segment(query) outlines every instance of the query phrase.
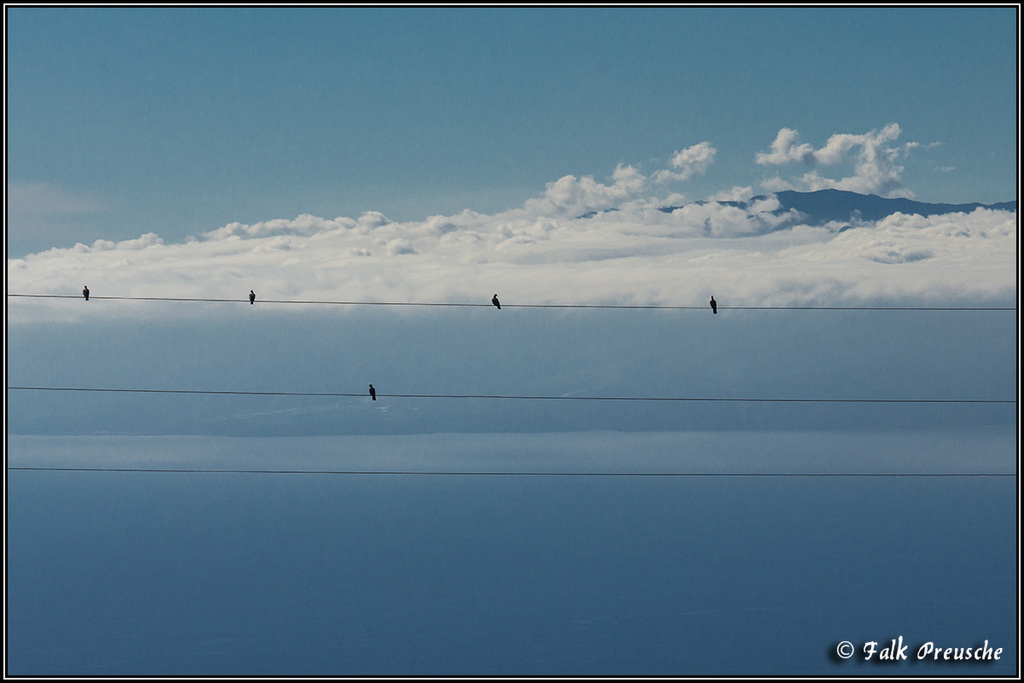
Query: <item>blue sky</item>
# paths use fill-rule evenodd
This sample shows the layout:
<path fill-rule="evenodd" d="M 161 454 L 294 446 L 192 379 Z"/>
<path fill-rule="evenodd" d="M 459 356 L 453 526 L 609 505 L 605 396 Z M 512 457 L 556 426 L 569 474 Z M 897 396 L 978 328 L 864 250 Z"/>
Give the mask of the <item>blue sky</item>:
<path fill-rule="evenodd" d="M 472 210 L 489 214 L 516 208 L 566 175 L 606 182 L 621 164 L 647 175 L 667 169 L 676 153 L 707 142 L 715 154 L 669 189 L 691 201 L 744 187 L 756 194 L 788 184 L 800 188 L 801 164 L 757 164 L 784 128 L 795 132 L 797 143 L 823 150 L 833 135 L 864 136 L 896 124 L 899 132 L 882 146 L 894 153 L 898 191 L 924 201 L 995 203 L 1015 199 L 1017 178 L 1017 8 L 415 8 L 161 8 L 8 8 L 7 17 L 7 174 L 11 255 L 99 239 L 124 240 L 152 232 L 173 243 L 235 222 L 252 223 L 309 214 L 330 218 L 379 211 L 393 221 L 409 221 Z M 839 165 L 815 168 L 828 180 L 858 176 L 855 153 Z"/>

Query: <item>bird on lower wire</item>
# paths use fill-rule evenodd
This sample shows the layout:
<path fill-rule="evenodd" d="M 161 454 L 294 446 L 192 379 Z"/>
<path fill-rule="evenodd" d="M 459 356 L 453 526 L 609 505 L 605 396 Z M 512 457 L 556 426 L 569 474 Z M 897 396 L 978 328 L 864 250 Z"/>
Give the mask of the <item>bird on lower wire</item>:
<path fill-rule="evenodd" d="M 495 294 L 492 298 L 491 303 L 500 310 L 501 306 L 497 296 L 497 294 Z"/>
<path fill-rule="evenodd" d="M 249 301 L 251 305 L 253 304 L 255 299 L 255 295 L 253 290 L 250 290 L 249 297 Z"/>
<path fill-rule="evenodd" d="M 376 393 L 375 389 L 371 383 L 369 386 L 369 394 L 372 400 L 375 401 L 376 399 Z"/>
<path fill-rule="evenodd" d="M 709 304 L 714 314 L 717 314 L 717 303 L 712 294 Z"/>

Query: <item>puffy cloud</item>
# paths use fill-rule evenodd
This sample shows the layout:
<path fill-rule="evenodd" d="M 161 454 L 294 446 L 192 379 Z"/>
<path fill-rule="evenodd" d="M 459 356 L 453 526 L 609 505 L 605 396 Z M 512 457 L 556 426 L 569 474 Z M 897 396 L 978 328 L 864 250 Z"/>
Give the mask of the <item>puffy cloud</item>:
<path fill-rule="evenodd" d="M 787 128 L 781 128 L 769 152 L 756 154 L 755 161 L 761 165 L 785 165 L 797 161 L 806 166 L 853 164 L 853 175 L 836 180 L 822 176 L 817 170 L 806 172 L 795 182 L 785 181 L 777 176 L 768 179 L 762 184 L 770 191 L 793 189 L 811 191 L 830 188 L 889 197 L 913 197 L 912 193 L 902 184 L 901 175 L 904 169 L 897 161 L 920 143 L 910 142 L 898 147 L 893 144 L 901 133 L 900 125 L 892 123 L 879 130 L 861 134 L 833 134 L 821 149 L 815 149 L 810 144 L 800 143 L 797 131 Z"/>
<path fill-rule="evenodd" d="M 597 182 L 592 176 L 576 177 L 569 174 L 548 185 L 543 197 L 526 201 L 523 211 L 528 215 L 538 216 L 551 214 L 568 215 L 576 215 L 590 211 L 606 209 L 616 206 L 624 201 L 638 197 L 646 190 L 648 185 L 647 178 L 632 166 L 619 164 L 612 175 L 612 183 L 607 185 Z"/>
<path fill-rule="evenodd" d="M 443 235 L 457 230 L 458 228 L 454 221 L 448 217 L 442 216 L 432 216 L 422 223 L 424 228 L 427 232 Z"/>
<path fill-rule="evenodd" d="M 810 164 L 814 162 L 814 151 L 812 145 L 798 142 L 799 136 L 797 131 L 789 128 L 781 128 L 776 138 L 771 145 L 771 151 L 766 153 L 758 153 L 755 158 L 757 163 L 763 165 L 780 165 L 795 162 Z"/>
<path fill-rule="evenodd" d="M 661 170 L 656 173 L 654 179 L 661 182 L 672 180 L 684 181 L 697 174 L 703 174 L 713 162 L 717 151 L 709 142 L 705 141 L 675 153 L 671 159 L 671 164 L 676 171 Z"/>
<path fill-rule="evenodd" d="M 384 214 L 376 211 L 367 211 L 361 215 L 357 222 L 360 228 L 373 229 L 389 224 L 390 222 Z"/>
<path fill-rule="evenodd" d="M 742 187 L 736 186 L 728 190 L 711 195 L 708 199 L 714 201 L 748 201 L 755 195 L 752 187 L 748 186 Z"/>
<path fill-rule="evenodd" d="M 715 157 L 717 150 L 707 142 L 702 142 L 677 152 L 672 156 L 670 163 L 675 170 L 661 169 L 649 177 L 630 165 L 618 165 L 612 175 L 610 184 L 599 183 L 591 176 L 577 177 L 569 174 L 548 185 L 543 196 L 527 201 L 522 209 L 507 213 L 511 215 L 536 217 L 553 215 L 574 216 L 613 209 L 628 209 L 637 204 L 643 205 L 658 201 L 671 203 L 682 201 L 682 195 L 673 195 L 656 199 L 650 196 L 653 185 L 671 180 L 685 180 L 699 173 L 704 173 Z"/>
<path fill-rule="evenodd" d="M 163 245 L 163 239 L 154 233 L 147 233 L 138 238 L 116 242 L 108 240 L 96 240 L 91 247 L 86 247 L 78 243 L 74 249 L 80 253 L 87 253 L 113 250 L 114 251 L 135 251 Z"/>
<path fill-rule="evenodd" d="M 309 235 L 336 230 L 350 229 L 356 227 L 359 223 L 348 218 L 337 218 L 333 220 L 328 220 L 307 214 L 303 214 L 293 219 L 278 219 L 261 222 L 250 225 L 234 222 L 215 230 L 203 234 L 201 238 L 216 240 L 223 239 L 231 236 L 248 237 L 256 237 L 286 233 Z"/>
<path fill-rule="evenodd" d="M 388 254 L 393 256 L 397 255 L 416 254 L 416 250 L 408 240 L 402 239 L 394 239 L 387 243 L 386 250 Z"/>

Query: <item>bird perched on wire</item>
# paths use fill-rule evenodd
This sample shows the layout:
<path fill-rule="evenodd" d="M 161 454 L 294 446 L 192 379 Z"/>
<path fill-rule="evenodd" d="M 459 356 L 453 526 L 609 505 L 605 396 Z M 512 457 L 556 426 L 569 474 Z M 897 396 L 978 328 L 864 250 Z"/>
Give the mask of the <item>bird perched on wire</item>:
<path fill-rule="evenodd" d="M 492 298 L 491 303 L 500 310 L 501 306 L 496 293 Z"/>
<path fill-rule="evenodd" d="M 712 294 L 709 304 L 714 314 L 717 314 L 717 303 Z"/>
<path fill-rule="evenodd" d="M 89 299 L 90 292 L 88 287 L 84 285 L 82 292 L 83 295 L 85 300 L 88 301 Z"/>
<path fill-rule="evenodd" d="M 375 389 L 371 383 L 369 386 L 369 394 L 372 400 L 375 401 L 376 399 L 376 393 Z"/>
<path fill-rule="evenodd" d="M 255 295 L 253 290 L 250 290 L 249 297 L 249 301 L 251 305 L 254 303 L 255 299 Z"/>

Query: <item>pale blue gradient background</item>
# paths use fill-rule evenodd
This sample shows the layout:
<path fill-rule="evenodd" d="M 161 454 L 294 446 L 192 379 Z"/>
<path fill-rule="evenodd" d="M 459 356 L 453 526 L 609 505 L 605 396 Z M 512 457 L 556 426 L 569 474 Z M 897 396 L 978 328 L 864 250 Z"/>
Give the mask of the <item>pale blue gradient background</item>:
<path fill-rule="evenodd" d="M 803 140 L 820 147 L 834 133 L 864 134 L 896 121 L 904 131 L 899 141 L 921 143 L 904 164 L 903 180 L 920 201 L 993 203 L 1014 200 L 1017 174 L 1017 8 L 509 8 L 317 9 L 173 8 L 7 8 L 7 183 L 45 185 L 62 199 L 34 200 L 11 210 L 11 254 L 156 232 L 169 243 L 237 221 L 248 223 L 300 215 L 355 216 L 372 209 L 398 221 L 471 210 L 489 213 L 517 206 L 563 175 L 605 177 L 620 163 L 636 165 L 644 172 L 666 167 L 672 153 L 706 140 L 719 150 L 713 165 L 682 188 L 692 200 L 737 186 L 756 186 L 775 171 L 754 164 L 784 126 L 798 130 Z"/>

